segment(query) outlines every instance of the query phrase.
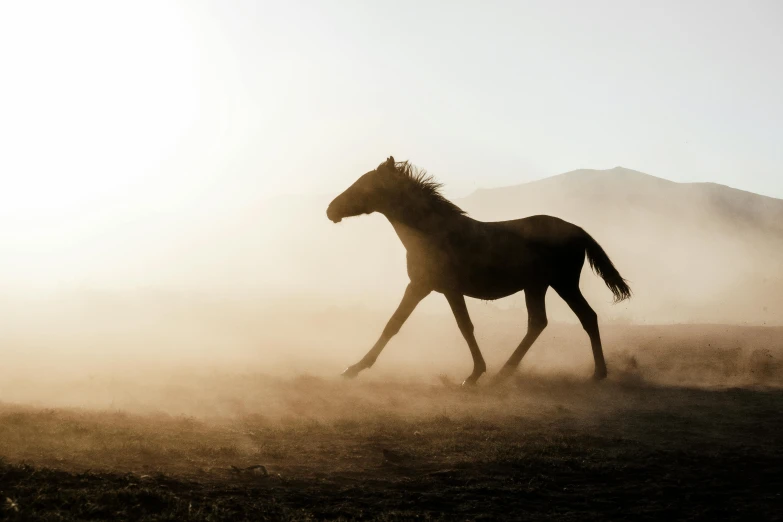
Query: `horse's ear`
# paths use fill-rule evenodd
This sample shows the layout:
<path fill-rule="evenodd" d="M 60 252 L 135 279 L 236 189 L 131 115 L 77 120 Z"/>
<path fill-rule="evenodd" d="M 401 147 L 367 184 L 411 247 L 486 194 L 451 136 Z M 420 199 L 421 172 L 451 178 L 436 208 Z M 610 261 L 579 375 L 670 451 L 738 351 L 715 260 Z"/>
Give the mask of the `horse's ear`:
<path fill-rule="evenodd" d="M 389 156 L 386 162 L 386 165 L 391 167 L 395 167 L 396 162 L 395 161 L 393 157 L 394 156 Z"/>

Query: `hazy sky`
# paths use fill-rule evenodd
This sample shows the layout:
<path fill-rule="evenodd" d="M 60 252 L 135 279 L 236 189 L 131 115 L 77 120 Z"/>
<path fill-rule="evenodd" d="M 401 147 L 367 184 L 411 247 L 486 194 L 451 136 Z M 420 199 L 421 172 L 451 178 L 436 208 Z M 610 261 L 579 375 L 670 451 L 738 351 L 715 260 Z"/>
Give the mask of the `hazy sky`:
<path fill-rule="evenodd" d="M 0 174 L 0 217 L 24 224 L 47 218 L 102 223 L 109 215 L 125 219 L 188 208 L 209 212 L 214 205 L 248 205 L 279 193 L 335 193 L 391 154 L 423 166 L 447 183 L 449 194 L 462 196 L 475 188 L 513 184 L 578 168 L 609 168 L 620 165 L 677 181 L 711 181 L 783 198 L 783 3 L 775 1 L 570 2 L 302 1 L 25 1 L 0 2 Z"/>

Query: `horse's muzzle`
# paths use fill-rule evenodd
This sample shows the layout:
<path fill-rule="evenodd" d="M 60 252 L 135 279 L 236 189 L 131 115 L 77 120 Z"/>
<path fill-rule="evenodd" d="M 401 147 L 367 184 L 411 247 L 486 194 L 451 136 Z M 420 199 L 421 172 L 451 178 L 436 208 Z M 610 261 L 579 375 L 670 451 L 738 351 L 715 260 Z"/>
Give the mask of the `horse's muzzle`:
<path fill-rule="evenodd" d="M 333 222 L 335 223 L 339 223 L 342 219 L 335 211 L 333 207 L 330 205 L 327 209 L 326 213 L 328 218 L 329 219 Z"/>

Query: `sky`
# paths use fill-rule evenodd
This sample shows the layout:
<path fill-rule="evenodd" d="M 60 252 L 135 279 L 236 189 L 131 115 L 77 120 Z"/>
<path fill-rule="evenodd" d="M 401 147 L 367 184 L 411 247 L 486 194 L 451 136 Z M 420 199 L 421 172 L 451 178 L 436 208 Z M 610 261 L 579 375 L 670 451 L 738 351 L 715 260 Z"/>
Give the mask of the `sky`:
<path fill-rule="evenodd" d="M 711 181 L 783 199 L 783 66 L 783 3 L 772 1 L 549 2 L 363 1 L 138 0 L 133 2 L 27 0 L 0 2 L 0 230 L 5 250 L 21 245 L 33 250 L 112 234 L 130 223 L 149 223 L 145 233 L 154 233 L 156 220 L 209 215 L 222 209 L 252 207 L 277 196 L 292 194 L 336 194 L 391 154 L 427 169 L 446 184 L 447 196 L 464 196 L 476 189 L 516 184 L 580 168 L 626 167 L 676 181 Z"/>

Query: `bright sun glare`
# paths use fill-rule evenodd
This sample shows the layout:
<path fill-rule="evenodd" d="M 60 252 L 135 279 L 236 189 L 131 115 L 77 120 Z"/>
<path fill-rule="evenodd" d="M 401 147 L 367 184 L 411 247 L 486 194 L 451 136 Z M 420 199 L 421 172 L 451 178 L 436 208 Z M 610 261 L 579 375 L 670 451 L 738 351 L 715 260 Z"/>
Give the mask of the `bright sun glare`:
<path fill-rule="evenodd" d="M 128 197 L 143 180 L 153 177 L 199 116 L 198 58 L 184 16 L 163 3 L 146 1 L 128 2 L 92 1 L 9 2 L 3 4 L 0 19 L 0 61 L 4 75 L 0 88 L 0 141 L 4 150 L 0 158 L 3 186 L 0 196 L 0 216 L 16 220 L 15 233 L 29 235 L 34 227 L 56 220 L 85 221 L 90 213 L 115 198 L 115 202 Z"/>

